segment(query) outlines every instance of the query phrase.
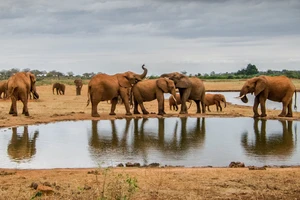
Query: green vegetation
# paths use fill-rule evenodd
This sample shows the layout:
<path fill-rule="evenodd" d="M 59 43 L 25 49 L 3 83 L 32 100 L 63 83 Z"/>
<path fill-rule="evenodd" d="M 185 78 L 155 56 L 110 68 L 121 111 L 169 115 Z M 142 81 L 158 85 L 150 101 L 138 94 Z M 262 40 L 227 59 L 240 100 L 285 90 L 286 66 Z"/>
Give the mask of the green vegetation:
<path fill-rule="evenodd" d="M 288 70 L 284 69 L 280 71 L 276 70 L 259 71 L 257 67 L 253 64 L 249 63 L 246 67 L 241 69 L 236 72 L 216 73 L 213 71 L 209 74 L 206 73 L 204 74 L 199 73 L 195 74 L 190 74 L 186 71 L 182 71 L 180 72 L 189 76 L 196 76 L 202 79 L 245 79 L 260 75 L 266 75 L 273 76 L 284 75 L 290 78 L 300 79 L 300 71 L 296 70 Z M 54 70 L 47 72 L 48 71 L 31 70 L 27 68 L 22 70 L 16 68 L 12 68 L 14 69 L 0 71 L 0 80 L 5 80 L 9 78 L 13 74 L 20 71 L 29 71 L 36 75 L 37 79 L 39 83 L 38 85 L 51 84 L 58 81 L 65 84 L 74 84 L 73 81 L 77 78 L 83 79 L 84 83 L 93 77 L 97 73 L 91 72 L 93 73 L 84 73 L 81 75 L 77 75 L 75 76 L 73 72 L 68 72 L 65 74 Z M 157 78 L 161 75 L 151 75 L 147 78 L 152 79 Z"/>

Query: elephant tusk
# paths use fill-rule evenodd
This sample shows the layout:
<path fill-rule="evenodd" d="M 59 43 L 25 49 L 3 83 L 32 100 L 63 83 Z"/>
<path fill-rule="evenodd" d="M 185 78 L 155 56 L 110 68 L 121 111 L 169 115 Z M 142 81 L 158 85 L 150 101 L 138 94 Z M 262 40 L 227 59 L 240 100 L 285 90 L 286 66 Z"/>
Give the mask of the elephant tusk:
<path fill-rule="evenodd" d="M 177 102 L 176 98 L 172 95 L 171 95 L 175 103 L 177 104 Z"/>
<path fill-rule="evenodd" d="M 240 96 L 242 97 L 234 97 L 236 98 L 241 99 L 246 96 L 244 95 Z"/>

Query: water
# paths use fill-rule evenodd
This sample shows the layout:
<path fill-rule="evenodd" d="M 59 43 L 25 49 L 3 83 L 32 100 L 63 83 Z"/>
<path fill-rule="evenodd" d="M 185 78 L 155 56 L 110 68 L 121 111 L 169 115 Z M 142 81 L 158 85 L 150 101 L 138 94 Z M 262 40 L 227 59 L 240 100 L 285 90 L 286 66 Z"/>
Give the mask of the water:
<path fill-rule="evenodd" d="M 207 93 L 214 94 L 218 93 L 219 94 L 223 94 L 225 97 L 227 102 L 229 102 L 235 105 L 251 106 L 252 107 L 254 103 L 254 98 L 255 96 L 247 93 L 248 103 L 243 103 L 240 98 L 235 98 L 239 96 L 239 92 L 205 92 Z M 267 109 L 278 110 L 282 110 L 282 103 L 268 100 L 267 99 L 266 104 Z M 165 93 L 165 99 L 168 99 L 170 96 L 170 94 Z M 299 97 L 300 96 L 300 92 L 297 92 L 297 97 Z M 294 95 L 293 97 L 293 107 L 295 102 L 294 99 Z M 224 105 L 221 101 L 221 106 L 224 107 Z M 214 105 L 210 107 L 214 107 L 214 111 L 215 110 L 215 106 Z"/>
<path fill-rule="evenodd" d="M 298 137 L 299 133 L 298 128 L 300 121 L 256 120 L 249 118 L 152 118 L 148 119 L 127 119 L 92 121 L 88 120 L 72 122 L 72 121 L 20 127 L 14 128 L 0 128 L 0 168 L 21 168 L 29 169 L 52 168 L 75 168 L 115 166 L 120 163 L 133 162 L 138 162 L 143 165 L 156 162 L 162 165 L 185 166 L 228 166 L 231 161 L 240 161 L 248 165 L 262 166 L 267 165 L 300 165 L 300 153 Z"/>

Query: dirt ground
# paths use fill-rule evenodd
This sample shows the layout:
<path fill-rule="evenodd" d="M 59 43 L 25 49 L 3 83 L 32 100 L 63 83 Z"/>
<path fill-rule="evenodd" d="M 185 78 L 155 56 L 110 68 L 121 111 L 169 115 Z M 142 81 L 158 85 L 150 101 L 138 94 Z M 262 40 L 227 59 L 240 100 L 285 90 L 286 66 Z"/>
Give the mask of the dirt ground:
<path fill-rule="evenodd" d="M 196 167 L 192 168 L 176 167 L 126 167 L 83 169 L 61 169 L 39 170 L 0 169 L 0 199 L 122 199 L 300 199 L 300 170 L 297 166 L 289 167 L 260 168 L 247 166 L 243 168 L 207 168 Z M 11 101 L 0 99 L 0 127 L 8 127 L 24 125 L 47 123 L 66 120 L 84 120 L 91 119 L 95 120 L 125 118 L 125 110 L 123 105 L 118 105 L 116 111 L 117 115 L 113 116 L 108 115 L 111 106 L 106 102 L 101 102 L 98 106 L 100 118 L 91 118 L 91 105 L 87 106 L 87 85 L 83 86 L 82 96 L 76 96 L 75 86 L 66 85 L 66 95 L 52 95 L 52 85 L 36 87 L 41 98 L 37 100 L 30 100 L 29 105 L 30 118 L 21 114 L 22 106 L 18 101 L 18 117 L 13 117 L 8 114 Z M 252 106 L 239 106 L 228 103 L 222 112 L 217 112 L 215 106 L 210 106 L 211 112 L 204 114 L 195 114 L 195 103 L 190 107 L 188 117 L 253 117 Z M 239 90 L 242 85 L 228 82 L 206 83 L 206 90 L 213 90 L 224 90 Z M 157 101 L 145 102 L 146 109 L 153 113 L 157 112 Z M 165 105 L 166 117 L 176 117 L 180 116 L 177 111 L 170 111 L 166 100 Z M 268 119 L 278 119 L 279 110 L 268 110 Z M 144 115 L 133 115 L 129 117 L 159 117 L 155 114 Z M 300 112 L 294 112 L 294 117 L 288 120 L 300 120 Z"/>

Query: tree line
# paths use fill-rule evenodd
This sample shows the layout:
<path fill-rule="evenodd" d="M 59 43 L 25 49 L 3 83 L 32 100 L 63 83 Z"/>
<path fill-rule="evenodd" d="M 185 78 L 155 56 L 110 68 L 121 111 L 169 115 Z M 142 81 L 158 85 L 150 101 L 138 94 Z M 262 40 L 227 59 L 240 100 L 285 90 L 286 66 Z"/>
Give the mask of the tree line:
<path fill-rule="evenodd" d="M 284 75 L 290 78 L 300 79 L 300 71 L 296 70 L 288 70 L 284 69 L 280 71 L 278 70 L 272 70 L 270 69 L 266 71 L 259 71 L 257 67 L 253 64 L 249 63 L 246 67 L 241 69 L 236 72 L 217 73 L 213 71 L 209 74 L 205 73 L 203 74 L 199 73 L 195 74 L 190 74 L 186 71 L 180 71 L 184 74 L 190 76 L 195 76 L 201 79 L 242 79 L 249 78 L 260 75 L 266 75 L 273 76 Z M 0 80 L 5 80 L 15 73 L 22 71 L 27 72 L 29 71 L 37 76 L 37 80 L 48 79 L 46 78 L 56 79 L 60 79 L 60 78 L 64 79 L 66 78 L 71 79 L 76 78 L 87 79 L 91 78 L 98 73 L 93 72 L 89 73 L 84 73 L 81 75 L 74 75 L 74 73 L 70 71 L 71 72 L 64 73 L 54 70 L 49 71 L 31 70 L 27 68 L 21 70 L 16 68 L 13 68 L 9 70 L 0 70 Z M 157 78 L 161 75 L 152 75 L 146 78 L 152 79 Z"/>

